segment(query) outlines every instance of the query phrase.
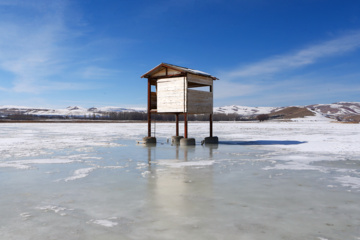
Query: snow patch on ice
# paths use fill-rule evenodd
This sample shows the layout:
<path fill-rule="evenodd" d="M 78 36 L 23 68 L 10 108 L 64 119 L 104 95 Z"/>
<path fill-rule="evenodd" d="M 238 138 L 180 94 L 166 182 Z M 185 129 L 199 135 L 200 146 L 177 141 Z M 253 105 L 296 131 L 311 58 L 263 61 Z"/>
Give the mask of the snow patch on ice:
<path fill-rule="evenodd" d="M 45 205 L 47 206 L 37 207 L 37 209 L 42 210 L 45 212 L 53 212 L 60 215 L 61 216 L 67 216 L 66 211 L 73 211 L 73 209 L 68 209 L 63 207 L 52 205 Z"/>
<path fill-rule="evenodd" d="M 275 162 L 275 165 L 273 166 L 264 167 L 263 170 L 315 170 L 323 172 L 326 172 L 326 168 L 319 166 L 317 166 L 311 165 L 312 162 L 324 160 L 321 158 L 314 158 L 306 156 L 300 156 L 292 155 L 290 156 L 279 156 L 271 158 L 274 160 L 286 161 L 281 163 Z M 273 163 L 274 165 L 274 162 L 270 162 Z"/>
<path fill-rule="evenodd" d="M 150 165 L 149 164 L 145 163 L 137 163 L 137 165 L 136 169 L 141 169 L 146 168 Z"/>
<path fill-rule="evenodd" d="M 87 177 L 89 174 L 91 172 L 96 169 L 95 167 L 91 167 L 89 168 L 84 168 L 75 170 L 73 176 L 69 177 L 64 179 L 64 181 L 71 181 L 76 180 L 78 179 Z"/>
<path fill-rule="evenodd" d="M 105 227 L 109 227 L 107 228 L 113 227 L 118 225 L 118 222 L 112 220 L 116 220 L 116 218 L 111 218 L 109 219 L 103 219 L 95 220 L 91 220 L 87 223 L 91 223 L 99 225 Z"/>
<path fill-rule="evenodd" d="M 15 162 L 2 162 L 4 163 L 0 163 L 0 168 L 9 168 L 13 167 L 11 168 L 23 169 L 27 169 L 31 168 L 30 166 L 22 164 Z"/>
<path fill-rule="evenodd" d="M 265 170 L 314 170 L 318 171 L 325 172 L 327 171 L 325 169 L 321 167 L 308 165 L 305 163 L 288 162 L 287 164 L 277 164 L 276 166 L 272 167 L 266 167 L 262 169 Z"/>
<path fill-rule="evenodd" d="M 348 176 L 344 176 L 340 177 L 334 178 L 338 181 L 345 187 L 349 187 L 355 189 L 359 189 L 360 187 L 360 178 Z"/>
<path fill-rule="evenodd" d="M 27 219 L 31 218 L 31 214 L 27 212 L 22 212 L 24 213 L 20 213 L 20 215 L 23 219 L 24 220 L 29 220 Z"/>
<path fill-rule="evenodd" d="M 7 167 L 11 167 L 19 169 L 30 169 L 32 164 L 63 164 L 75 162 L 75 160 L 63 159 L 32 159 L 30 160 L 22 160 L 10 161 L 0 162 L 0 167 L 7 168 Z"/>
<path fill-rule="evenodd" d="M 142 177 L 146 178 L 151 172 L 149 171 L 145 171 L 141 173 Z"/>

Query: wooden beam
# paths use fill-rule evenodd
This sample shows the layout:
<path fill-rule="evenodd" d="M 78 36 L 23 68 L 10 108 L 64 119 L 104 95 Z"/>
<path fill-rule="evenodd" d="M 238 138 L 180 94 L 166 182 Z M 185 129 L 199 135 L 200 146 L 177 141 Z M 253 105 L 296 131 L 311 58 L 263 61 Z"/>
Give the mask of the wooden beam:
<path fill-rule="evenodd" d="M 162 70 L 164 69 L 162 68 L 167 68 L 184 73 L 189 72 L 194 75 L 211 78 L 211 79 L 216 80 L 218 80 L 219 79 L 215 77 L 208 74 L 203 74 L 195 72 L 191 69 L 186 68 L 173 65 L 174 66 L 164 63 L 162 63 L 160 64 L 141 76 L 141 78 L 151 78 L 152 76 L 153 75 Z"/>
<path fill-rule="evenodd" d="M 161 76 L 157 76 L 153 78 L 157 79 L 167 78 L 182 77 L 186 75 L 182 73 L 180 74 L 167 75 Z"/>

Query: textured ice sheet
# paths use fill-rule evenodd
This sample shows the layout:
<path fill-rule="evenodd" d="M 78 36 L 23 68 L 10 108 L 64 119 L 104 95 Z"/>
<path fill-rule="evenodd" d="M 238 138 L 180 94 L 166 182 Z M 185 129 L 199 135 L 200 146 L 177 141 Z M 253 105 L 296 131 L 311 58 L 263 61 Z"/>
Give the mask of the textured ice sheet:
<path fill-rule="evenodd" d="M 221 141 L 217 147 L 200 146 L 200 141 L 208 135 L 208 123 L 189 123 L 189 133 L 196 138 L 198 145 L 192 148 L 172 146 L 165 140 L 175 133 L 175 125 L 171 123 L 156 123 L 157 147 L 147 147 L 135 144 L 146 132 L 147 124 L 0 124 L 1 143 L 0 148 L 0 179 L 1 183 L 0 214 L 8 217 L 0 219 L 0 239 L 7 239 L 223 239 L 359 239 L 360 211 L 358 203 L 360 188 L 359 156 L 358 141 L 360 137 L 359 125 L 337 124 L 314 119 L 310 121 L 251 123 L 214 123 L 214 131 Z"/>

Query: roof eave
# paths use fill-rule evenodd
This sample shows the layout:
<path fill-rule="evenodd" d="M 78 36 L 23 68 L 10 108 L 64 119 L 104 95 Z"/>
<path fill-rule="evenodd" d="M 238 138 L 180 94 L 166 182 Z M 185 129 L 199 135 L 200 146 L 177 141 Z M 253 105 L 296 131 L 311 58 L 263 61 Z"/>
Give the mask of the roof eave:
<path fill-rule="evenodd" d="M 140 77 L 143 78 L 150 78 L 152 74 L 156 73 L 155 70 L 159 69 L 157 68 L 165 67 L 173 69 L 177 71 L 179 71 L 183 74 L 189 73 L 192 74 L 202 76 L 209 77 L 214 80 L 219 80 L 219 79 L 211 75 L 207 74 L 196 73 L 191 71 L 191 69 L 187 70 L 185 69 L 187 68 L 179 67 L 178 67 L 175 65 L 165 63 L 161 63 L 149 71 L 145 73 L 145 74 Z"/>

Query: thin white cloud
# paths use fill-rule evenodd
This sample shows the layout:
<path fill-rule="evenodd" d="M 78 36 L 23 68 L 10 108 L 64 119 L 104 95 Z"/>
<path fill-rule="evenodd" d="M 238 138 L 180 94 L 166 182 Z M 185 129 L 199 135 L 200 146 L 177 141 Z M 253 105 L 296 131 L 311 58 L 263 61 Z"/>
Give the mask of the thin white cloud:
<path fill-rule="evenodd" d="M 83 54 L 94 48 L 89 47 L 84 50 L 84 45 L 92 46 L 90 44 L 101 40 L 93 38 L 80 45 L 76 43 L 77 38 L 86 33 L 86 28 L 82 29 L 78 28 L 74 32 L 72 29 L 77 26 L 77 20 L 73 20 L 74 10 L 69 8 L 69 3 L 65 0 L 41 1 L 8 1 L 0 0 L 0 7 L 6 7 L 9 11 L 5 14 L 0 16 L 0 70 L 11 73 L 12 78 L 8 77 L 12 84 L 11 88 L 0 84 L 0 90 L 19 93 L 27 93 L 38 94 L 47 91 L 89 89 L 90 85 L 94 87 L 93 83 L 82 81 L 85 79 L 98 79 L 117 74 L 115 70 L 100 68 L 95 65 L 86 67 L 89 63 L 94 64 L 94 58 L 87 54 L 85 58 Z M 69 19 L 71 19 L 71 25 L 69 25 Z M 86 70 L 78 70 L 80 67 Z M 101 46 L 97 49 L 102 49 Z"/>
<path fill-rule="evenodd" d="M 7 92 L 9 91 L 7 88 L 1 87 L 0 86 L 0 91 Z"/>
<path fill-rule="evenodd" d="M 302 67 L 308 65 L 314 64 L 322 58 L 330 57 L 339 55 L 356 50 L 360 48 L 360 31 L 354 31 L 343 36 L 311 46 L 304 48 L 293 53 L 276 56 L 255 63 L 240 67 L 229 72 L 223 77 L 230 79 L 242 77 L 264 76 L 277 73 L 291 69 Z"/>
<path fill-rule="evenodd" d="M 80 75 L 82 78 L 89 79 L 107 79 L 112 77 L 119 76 L 120 71 L 111 69 L 103 68 L 95 66 L 89 66 L 85 68 L 80 70 Z"/>
<path fill-rule="evenodd" d="M 239 97 L 244 96 L 251 95 L 263 90 L 264 89 L 261 85 L 255 84 L 243 84 L 234 82 L 224 81 L 220 81 L 215 83 L 214 98 L 219 99 L 235 97 Z"/>
<path fill-rule="evenodd" d="M 294 102 L 314 99 L 314 102 L 321 98 L 329 99 L 333 97 L 352 95 L 359 90 L 360 85 L 356 84 L 360 71 L 356 72 L 344 72 L 340 70 L 334 74 L 322 71 L 308 72 L 306 70 L 299 74 L 290 71 L 306 66 L 319 63 L 321 59 L 328 57 L 334 57 L 360 49 L 360 31 L 354 31 L 340 37 L 301 49 L 292 53 L 275 56 L 250 64 L 237 68 L 220 75 L 220 81 L 215 83 L 215 89 L 214 96 L 221 101 L 225 101 L 225 99 L 236 98 L 251 105 L 277 105 L 286 102 Z M 342 84 L 326 84 L 331 82 L 340 83 Z M 350 84 L 344 85 L 344 81 Z"/>
<path fill-rule="evenodd" d="M 347 98 L 355 97 L 360 91 L 360 83 L 356 80 L 360 78 L 360 74 L 340 74 L 336 76 L 326 75 L 322 75 L 320 76 L 314 73 L 312 73 L 273 82 L 271 84 L 255 83 L 251 86 L 253 91 L 248 94 L 241 92 L 236 96 L 239 105 L 260 106 L 284 106 L 304 104 L 313 104 L 321 102 L 328 103 L 339 101 L 346 101 Z M 241 84 L 237 85 L 233 85 L 234 88 L 233 93 L 237 86 L 241 89 Z M 220 101 L 225 101 L 226 95 L 223 99 L 219 98 Z"/>
<path fill-rule="evenodd" d="M 62 19 L 63 11 L 65 5 L 59 1 L 55 1 L 45 6 L 42 2 L 32 1 L 32 5 L 25 2 L 15 1 L 12 4 L 7 1 L 1 1 L 0 5 L 11 5 L 11 12 L 4 16 L 0 17 L 1 22 L 0 27 L 0 67 L 5 71 L 10 72 L 15 76 L 12 90 L 16 92 L 38 92 L 49 77 L 58 73 L 61 67 L 59 63 L 62 59 L 61 49 L 59 47 L 59 41 L 63 40 L 64 33 L 67 32 Z M 25 16 L 20 17 L 17 15 L 18 11 L 22 11 L 26 12 Z"/>
<path fill-rule="evenodd" d="M 258 101 L 259 105 L 267 104 L 275 106 L 288 105 L 298 105 L 297 103 L 302 102 L 300 103 L 306 102 L 309 104 L 315 104 L 320 102 L 329 103 L 346 100 L 347 96 L 357 94 L 360 90 L 360 85 L 354 86 L 345 86 L 341 84 L 331 84 L 326 86 L 318 85 L 309 85 L 302 88 L 296 89 L 289 91 L 281 91 L 271 92 L 263 98 L 252 100 Z"/>

